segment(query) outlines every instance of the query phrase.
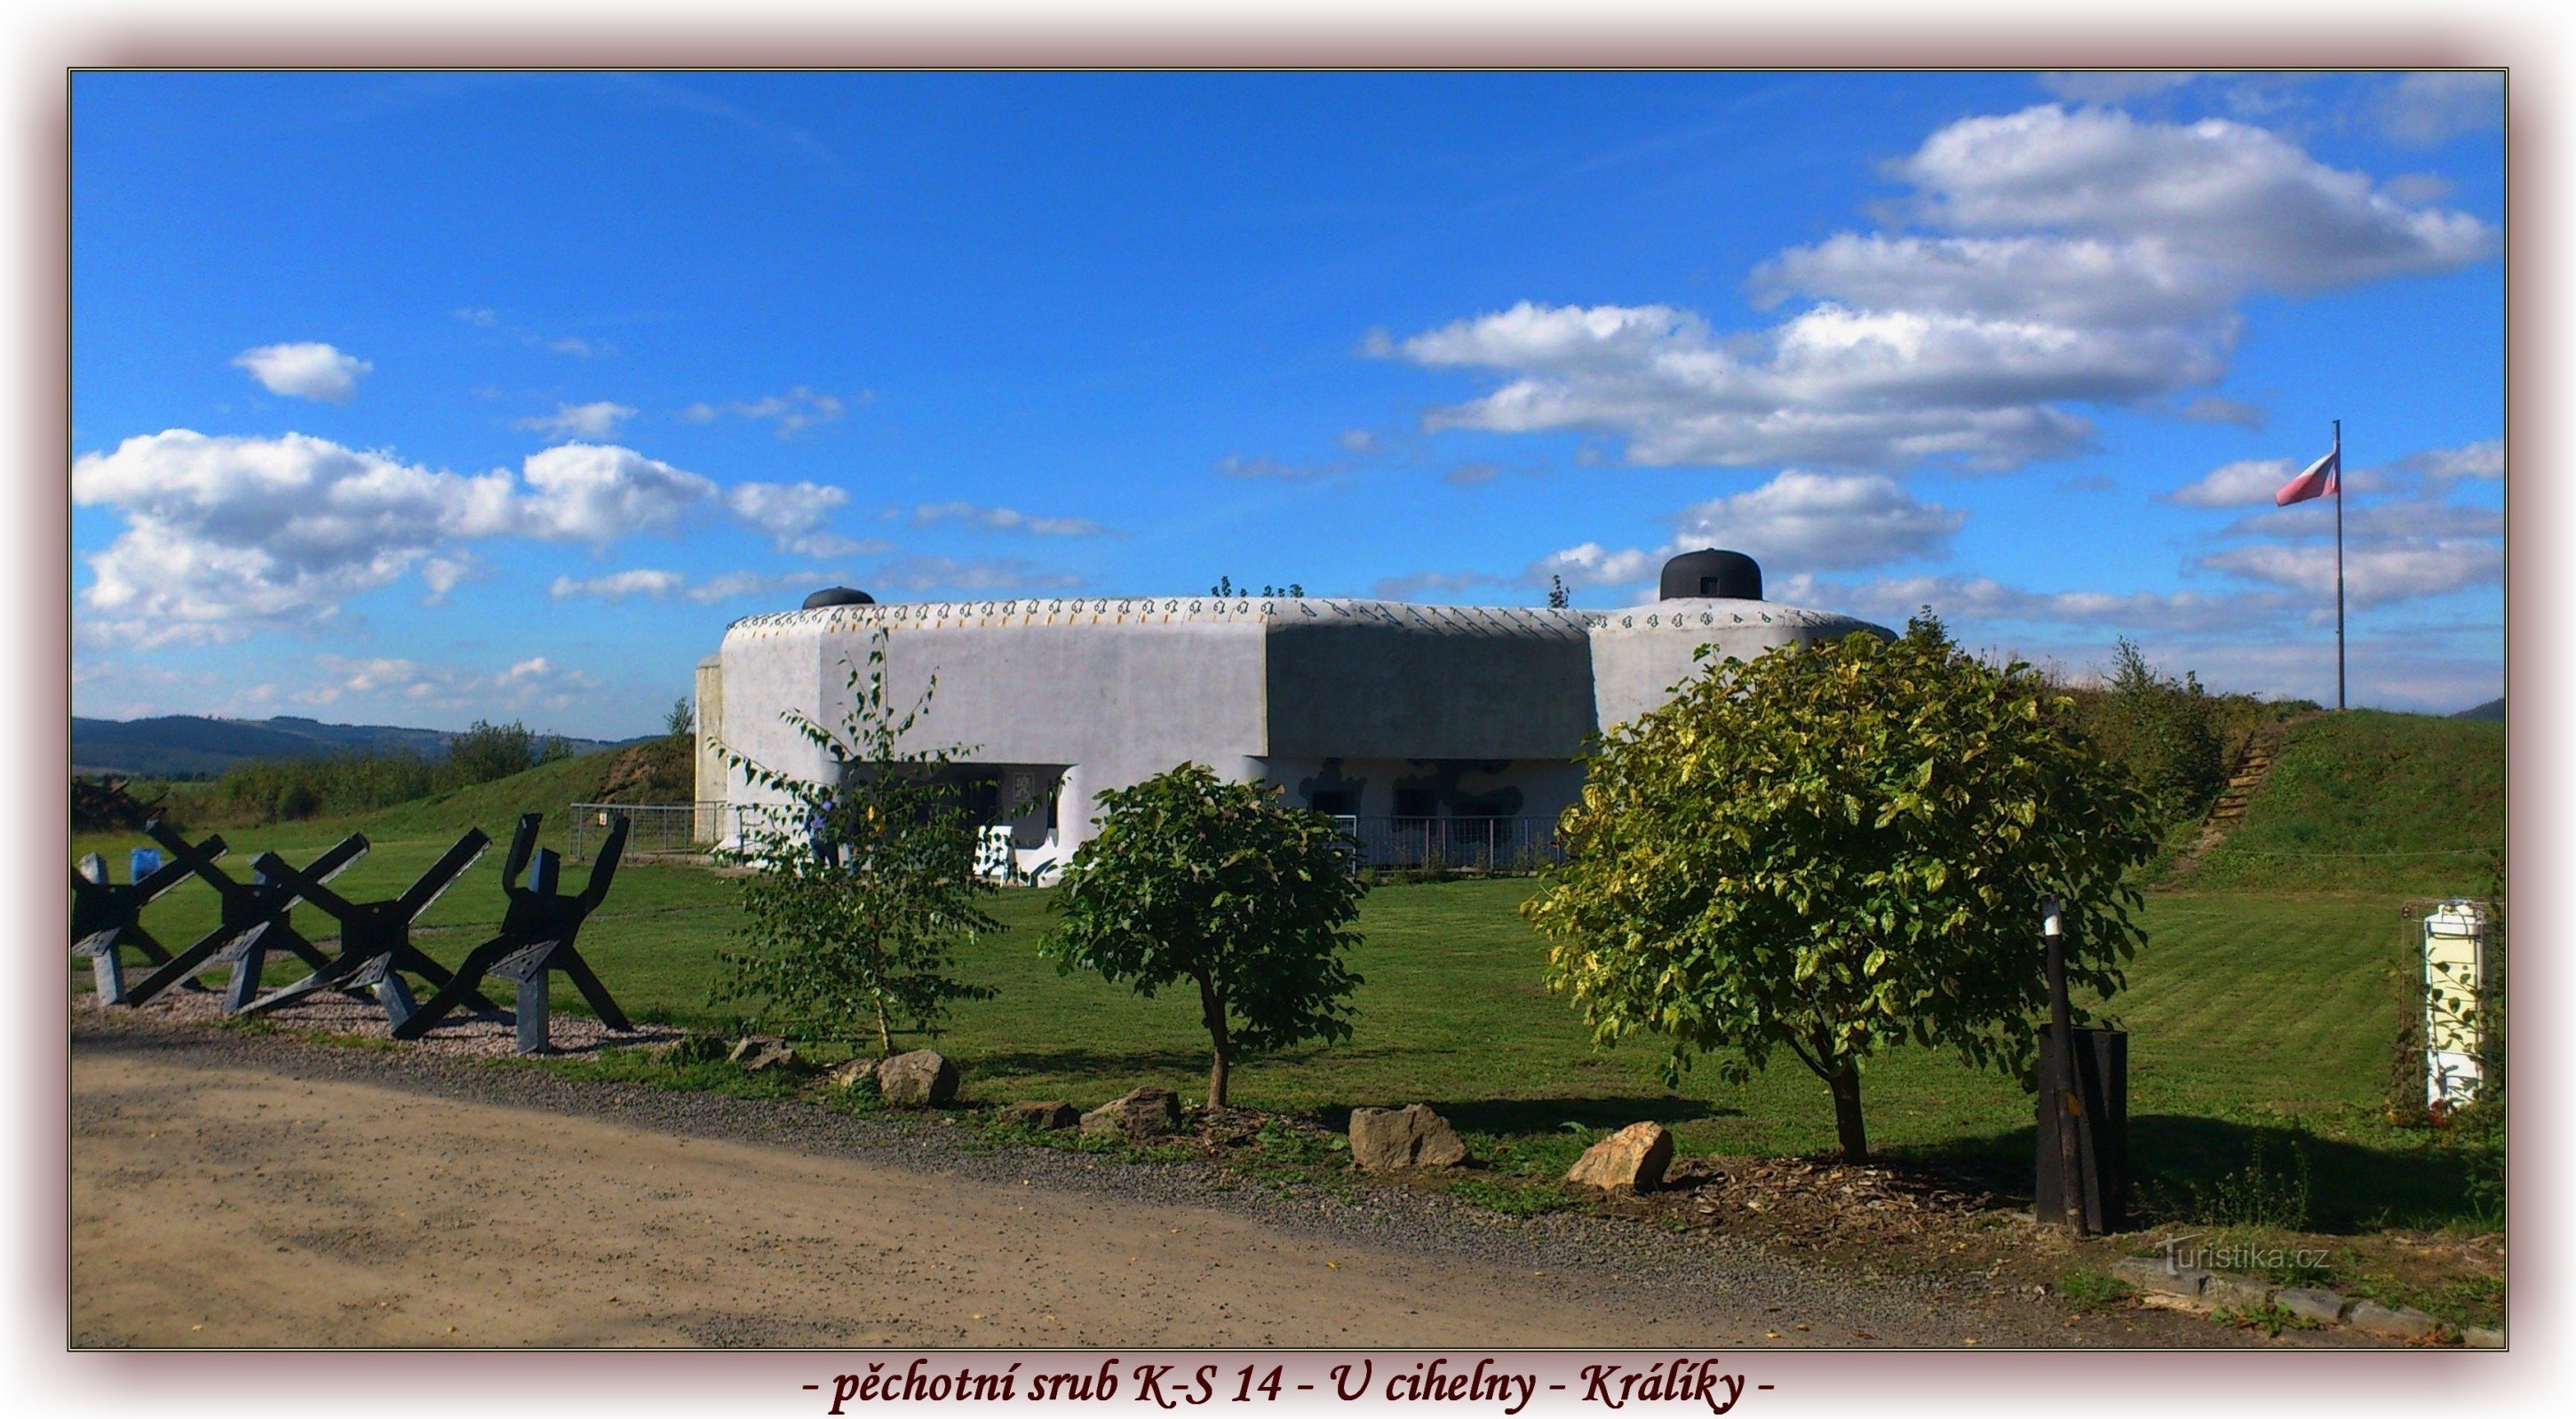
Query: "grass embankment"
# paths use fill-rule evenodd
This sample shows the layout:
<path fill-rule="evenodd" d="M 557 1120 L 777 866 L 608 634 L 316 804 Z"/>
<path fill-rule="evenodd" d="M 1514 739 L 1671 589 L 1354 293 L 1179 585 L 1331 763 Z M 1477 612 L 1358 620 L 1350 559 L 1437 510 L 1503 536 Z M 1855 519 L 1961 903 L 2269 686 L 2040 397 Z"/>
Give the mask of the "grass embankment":
<path fill-rule="evenodd" d="M 2504 845 L 2505 727 L 2502 723 L 2365 711 L 2311 717 L 2288 727 L 2267 780 L 2237 830 L 2207 854 L 2180 887 L 2355 891 L 2406 896 L 2484 895 L 2492 890 Z"/>
<path fill-rule="evenodd" d="M 2469 1184 L 2477 1160 L 2431 1131 L 2391 1126 L 2383 1111 L 2400 1011 L 2391 978 L 2414 961 L 2415 925 L 2399 913 L 2408 898 L 2488 890 L 2482 861 L 2430 851 L 2502 841 L 2501 734 L 2493 724 L 2362 713 L 2299 725 L 2241 832 L 2193 878 L 2152 893 L 2143 918 L 2149 941 L 2111 1011 L 2131 1033 L 2131 1157 L 2147 1203 L 2162 1216 L 2209 1218 L 2219 1199 L 2306 1170 L 2302 1231 L 2493 1226 L 2492 1199 Z M 1542 947 L 1515 912 L 1535 884 L 1507 878 L 1379 887 L 1364 908 L 1356 1037 L 1346 1045 L 1254 1061 L 1235 1075 L 1238 1104 L 1340 1127 L 1352 1106 L 1429 1102 L 1454 1120 L 1492 1170 L 1470 1181 L 1504 1206 L 1538 1197 L 1600 1130 L 1651 1117 L 1675 1129 L 1684 1153 L 1806 1154 L 1834 1143 L 1826 1089 L 1788 1059 L 1743 1085 L 1724 1083 L 1710 1060 L 1667 1090 L 1651 1041 L 1600 1051 L 1568 1006 L 1539 987 Z M 936 1044 L 962 1064 L 970 1103 L 1057 1096 L 1088 1106 L 1146 1082 L 1197 1093 L 1206 1041 L 1187 1001 L 1140 999 L 1086 976 L 1062 977 L 1037 955 L 1049 893 L 1004 892 L 995 913 L 1013 928 L 963 951 L 958 973 L 999 988 L 995 1000 L 965 1005 Z M 700 868 L 631 862 L 584 936 L 584 951 L 631 1013 L 713 1031 L 735 1025 L 707 996 L 737 920 L 730 883 Z M 504 838 L 519 811 L 546 811 L 548 841 L 561 842 L 563 804 L 595 795 L 606 756 L 592 756 L 358 818 L 229 833 L 241 868 L 263 846 L 300 861 L 352 828 L 367 832 L 377 849 L 337 884 L 361 900 L 397 893 L 468 824 Z M 1901 1048 L 1870 1064 L 1864 1094 L 1873 1141 L 1888 1156 L 1989 1165 L 2007 1182 L 2028 1166 L 2032 1104 L 2015 1083 L 1931 1052 Z M 500 918 L 497 849 L 431 909 L 421 944 L 452 963 Z M 192 884 L 154 907 L 151 923 L 174 945 L 212 924 L 211 897 Z M 122 864 L 132 837 L 76 841 Z M 703 1086 L 718 1065 L 690 1065 L 665 1082 Z M 613 1068 L 641 1078 L 655 1067 L 630 1060 Z"/>

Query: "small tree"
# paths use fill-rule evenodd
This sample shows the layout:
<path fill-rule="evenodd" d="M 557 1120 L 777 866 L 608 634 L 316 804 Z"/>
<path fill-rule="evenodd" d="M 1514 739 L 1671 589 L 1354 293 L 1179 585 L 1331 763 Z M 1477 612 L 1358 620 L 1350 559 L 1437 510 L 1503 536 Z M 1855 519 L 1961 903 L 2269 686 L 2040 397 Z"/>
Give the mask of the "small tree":
<path fill-rule="evenodd" d="M 2124 984 L 2118 966 L 2142 938 L 2127 912 L 2139 899 L 2122 875 L 2155 849 L 2153 811 L 2125 774 L 2087 745 L 2068 701 L 2024 665 L 1989 666 L 1960 651 L 1927 611 L 1892 643 L 1869 634 L 1717 664 L 1662 707 L 1611 730 L 1593 757 L 1583 797 L 1560 820 L 1567 859 L 1523 913 L 1551 943 L 1547 984 L 1577 1001 L 1603 1044 L 1643 1030 L 1670 1041 L 1669 1080 L 1698 1052 L 1733 1048 L 1723 1073 L 1739 1082 L 1784 1048 L 1829 1085 L 1844 1157 L 1867 1159 L 1860 1072 L 1867 1056 L 1902 1040 L 1955 1048 L 1972 1066 L 2000 1066 L 2029 1079 L 2045 997 L 2039 906 L 2052 893 L 2064 903 L 2069 982 L 2107 996 Z"/>
<path fill-rule="evenodd" d="M 1352 874 L 1336 822 L 1326 815 L 1288 808 L 1261 785 L 1224 783 L 1204 766 L 1185 764 L 1133 787 L 1101 794 L 1100 832 L 1074 853 L 1051 904 L 1062 920 L 1041 948 L 1065 973 L 1087 968 L 1148 998 L 1179 981 L 1194 984 L 1212 1049 L 1208 1096 L 1211 1107 L 1225 1107 L 1233 1061 L 1307 1041 L 1349 1038 L 1348 996 L 1361 982 L 1341 958 L 1360 938 L 1348 929 L 1366 889 Z"/>
<path fill-rule="evenodd" d="M 2105 748 L 2122 761 L 2169 821 L 2199 817 L 2211 807 L 2224 788 L 2227 771 L 2218 724 L 2218 707 L 2190 671 L 2179 679 L 2162 674 L 2147 660 L 2136 643 L 2122 636 L 2115 643 L 2111 674 L 2106 678 L 2099 736 Z"/>
<path fill-rule="evenodd" d="M 792 710 L 782 718 L 830 759 L 829 781 L 807 780 L 761 765 L 720 743 L 716 751 L 731 768 L 789 800 L 747 827 L 734 858 L 754 869 L 740 881 L 748 952 L 726 954 L 715 1000 L 754 1000 L 818 1038 L 857 1041 L 872 1029 L 881 1055 L 892 1054 L 895 1018 L 934 1030 L 954 1001 L 988 999 L 996 992 L 949 976 L 950 952 L 980 935 L 1007 929 L 981 909 L 980 900 L 997 889 L 975 871 L 979 835 L 952 786 L 936 778 L 963 750 L 910 748 L 901 741 L 929 710 L 935 682 L 909 710 L 898 715 L 885 686 L 885 639 L 882 631 L 870 649 L 866 671 L 850 670 L 853 705 L 835 730 Z"/>

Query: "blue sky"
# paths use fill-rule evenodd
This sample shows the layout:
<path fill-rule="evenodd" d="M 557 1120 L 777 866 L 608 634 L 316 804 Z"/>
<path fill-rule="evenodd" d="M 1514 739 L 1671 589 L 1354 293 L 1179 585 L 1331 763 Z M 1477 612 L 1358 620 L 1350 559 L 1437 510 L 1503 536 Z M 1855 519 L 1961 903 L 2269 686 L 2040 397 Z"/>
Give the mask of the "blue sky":
<path fill-rule="evenodd" d="M 2502 693 L 2503 175 L 2500 86 L 2479 75 L 87 75 L 72 93 L 74 712 L 284 714 L 452 727 L 486 716 L 601 737 L 652 731 L 729 621 L 843 582 L 890 600 L 1197 592 L 1222 576 L 1331 594 L 1536 605 L 1560 575 L 1584 607 L 1638 602 L 1673 548 L 1738 546 L 1763 560 L 1773 597 L 1895 621 L 1928 602 L 1966 639 L 2087 672 L 2122 634 L 2215 687 L 2332 699 L 2331 522 L 2270 496 L 2346 420 L 2354 702 L 2447 712 Z"/>

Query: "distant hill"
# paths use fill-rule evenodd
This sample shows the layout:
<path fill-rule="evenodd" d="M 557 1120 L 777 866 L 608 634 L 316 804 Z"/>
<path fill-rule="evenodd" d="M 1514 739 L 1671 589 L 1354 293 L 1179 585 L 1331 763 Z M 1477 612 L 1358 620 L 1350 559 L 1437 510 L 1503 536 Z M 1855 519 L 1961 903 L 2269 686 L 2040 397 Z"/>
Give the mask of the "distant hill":
<path fill-rule="evenodd" d="M 2451 718 L 2469 720 L 2494 721 L 2500 722 L 2505 720 L 2505 699 L 2499 698 L 2453 714 Z"/>
<path fill-rule="evenodd" d="M 284 716 L 255 721 L 192 716 L 166 716 L 126 721 L 74 717 L 71 721 L 71 771 L 76 774 L 111 773 L 149 779 L 218 775 L 238 764 L 252 760 L 295 758 L 355 750 L 437 756 L 444 754 L 452 732 L 394 726 L 332 724 L 301 717 Z M 578 753 L 611 746 L 605 741 L 572 738 L 567 740 Z"/>

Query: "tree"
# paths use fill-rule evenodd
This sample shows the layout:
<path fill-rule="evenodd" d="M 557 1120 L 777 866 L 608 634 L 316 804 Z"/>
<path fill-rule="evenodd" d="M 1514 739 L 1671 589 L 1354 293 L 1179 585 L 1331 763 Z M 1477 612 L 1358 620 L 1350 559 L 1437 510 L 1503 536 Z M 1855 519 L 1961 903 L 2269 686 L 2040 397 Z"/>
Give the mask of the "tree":
<path fill-rule="evenodd" d="M 1868 1157 L 1860 1089 L 1863 1060 L 1906 1038 L 2030 1079 L 2045 991 L 2039 924 L 2044 896 L 2063 902 L 2069 984 L 2106 997 L 2124 985 L 2119 966 L 2143 939 L 2128 913 L 2140 899 L 2123 874 L 2156 848 L 2153 809 L 2121 769 L 2104 759 L 2076 727 L 2074 705 L 2023 664 L 1988 665 L 1959 650 L 1927 611 L 1893 642 L 1869 634 L 1717 664 L 1662 707 L 1610 731 L 1592 756 L 1582 798 L 1560 821 L 1567 859 L 1522 911 L 1551 944 L 1546 982 L 1578 1003 L 1602 1044 L 1645 1031 L 1670 1042 L 1666 1079 L 1677 1079 L 1695 1052 L 1735 1050 L 1721 1070 L 1739 1082 L 1784 1048 L 1829 1085 L 1844 1157 Z"/>
<path fill-rule="evenodd" d="M 834 772 L 828 781 L 807 780 L 766 767 L 719 743 L 719 756 L 754 784 L 785 795 L 788 803 L 745 825 L 743 845 L 731 856 L 754 869 L 740 880 L 748 952 L 726 954 L 715 1000 L 753 1000 L 815 1037 L 853 1042 L 873 1029 L 881 1055 L 891 1055 L 896 1017 L 933 1031 L 955 1001 L 988 999 L 996 992 L 949 976 L 950 952 L 978 936 L 1007 929 L 981 909 L 980 900 L 998 889 L 975 871 L 979 833 L 941 773 L 963 749 L 914 749 L 901 742 L 929 711 L 936 681 L 909 710 L 898 714 L 885 686 L 885 637 L 880 631 L 863 672 L 851 668 L 852 706 L 835 729 L 790 710 L 782 718 L 829 758 Z"/>
<path fill-rule="evenodd" d="M 571 755 L 570 745 L 559 736 L 535 733 L 518 720 L 501 725 L 478 719 L 448 742 L 443 776 L 448 786 L 470 786 L 506 777 Z"/>
<path fill-rule="evenodd" d="M 1224 1108 L 1233 1061 L 1311 1040 L 1338 1041 L 1350 1037 L 1348 997 L 1362 980 L 1345 967 L 1341 954 L 1360 940 L 1349 928 L 1366 888 L 1352 873 L 1336 822 L 1326 815 L 1290 808 L 1260 784 L 1227 784 L 1199 764 L 1184 764 L 1141 784 L 1100 794 L 1099 833 L 1074 853 L 1051 904 L 1062 919 L 1042 948 L 1063 973 L 1089 968 L 1147 998 L 1181 981 L 1195 986 L 1212 1050 L 1209 1105 Z"/>
<path fill-rule="evenodd" d="M 695 724 L 693 699 L 689 696 L 684 695 L 677 698 L 666 713 L 665 726 L 667 735 L 675 739 L 690 737 L 693 733 Z"/>
<path fill-rule="evenodd" d="M 1552 609 L 1568 609 L 1571 604 L 1570 592 L 1563 581 L 1561 575 L 1552 575 L 1550 589 L 1547 596 L 1547 606 Z"/>
<path fill-rule="evenodd" d="M 2219 797 L 2227 778 L 2215 703 L 2190 671 L 2178 679 L 2160 673 L 2145 657 L 2136 643 L 2122 636 L 2115 644 L 2111 675 L 2105 679 L 2099 739 L 2113 755 L 2123 761 L 2169 822 L 2202 816 Z"/>

